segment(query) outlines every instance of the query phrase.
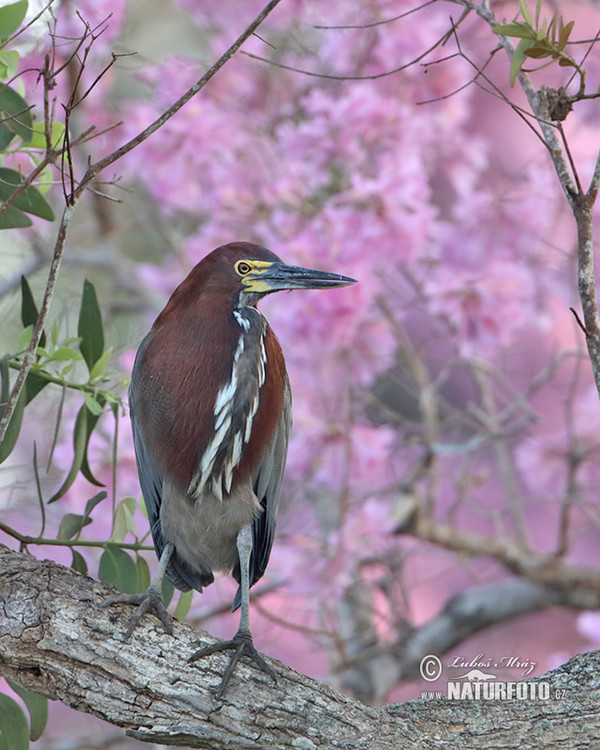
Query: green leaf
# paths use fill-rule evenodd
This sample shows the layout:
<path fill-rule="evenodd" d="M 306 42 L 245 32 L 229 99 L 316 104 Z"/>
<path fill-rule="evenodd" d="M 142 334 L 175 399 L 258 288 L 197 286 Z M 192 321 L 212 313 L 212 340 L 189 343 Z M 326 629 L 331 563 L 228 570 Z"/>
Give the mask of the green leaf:
<path fill-rule="evenodd" d="M 561 16 L 560 21 L 560 26 L 559 35 L 558 46 L 561 51 L 565 48 L 574 25 L 574 21 L 570 21 L 568 24 L 564 25 L 564 22 Z"/>
<path fill-rule="evenodd" d="M 88 462 L 87 451 L 87 446 L 86 449 L 86 453 L 80 470 L 83 475 L 87 480 L 87 481 L 96 486 L 101 487 L 105 486 L 104 482 L 97 479 L 92 472 Z"/>
<path fill-rule="evenodd" d="M 538 39 L 536 31 L 525 24 L 521 22 L 513 22 L 508 24 L 499 24 L 493 27 L 493 33 L 509 37 L 528 39 L 535 41 Z"/>
<path fill-rule="evenodd" d="M 92 368 L 90 372 L 89 377 L 90 382 L 102 377 L 105 373 L 109 363 L 113 351 L 112 347 L 105 351 L 102 355 L 96 362 Z"/>
<path fill-rule="evenodd" d="M 558 19 L 558 15 L 557 11 L 555 11 L 548 27 L 547 33 L 540 36 L 538 34 L 538 39 L 544 39 L 547 35 L 547 40 L 553 44 L 555 43 L 556 35 L 556 28 Z M 545 27 L 545 20 L 544 25 Z"/>
<path fill-rule="evenodd" d="M 36 741 L 43 733 L 47 723 L 48 717 L 48 699 L 40 694 L 26 690 L 12 681 L 7 679 L 8 684 L 14 692 L 18 694 L 25 704 L 30 716 L 30 725 L 29 736 L 31 741 Z"/>
<path fill-rule="evenodd" d="M 6 404 L 9 397 L 9 388 L 10 384 L 9 371 L 9 355 L 4 355 L 0 360 L 0 404 Z M 2 412 L 2 407 L 0 407 L 0 417 Z"/>
<path fill-rule="evenodd" d="M 109 495 L 106 491 L 100 491 L 88 500 L 86 504 L 84 514 L 86 517 L 89 516 L 95 507 Z"/>
<path fill-rule="evenodd" d="M 88 458 L 87 454 L 90 437 L 102 413 L 98 414 L 93 414 L 88 407 L 87 426 L 87 433 L 84 457 L 80 470 L 84 477 L 91 483 L 97 486 L 104 486 L 104 483 L 95 478 L 89 466 Z M 102 395 L 98 394 L 96 398 L 96 403 L 103 407 L 105 402 Z"/>
<path fill-rule="evenodd" d="M 75 349 L 70 347 L 60 347 L 53 352 L 49 353 L 47 359 L 49 362 L 54 361 L 78 361 L 82 359 L 81 353 Z"/>
<path fill-rule="evenodd" d="M 53 221 L 55 217 L 52 209 L 40 192 L 35 186 L 30 185 L 19 196 L 14 202 L 10 208 L 15 208 L 28 213 L 32 214 L 49 221 Z M 16 189 L 23 181 L 21 174 L 14 170 L 0 166 L 0 200 L 5 201 L 14 193 Z"/>
<path fill-rule="evenodd" d="M 172 583 L 165 577 L 162 582 L 162 593 L 163 601 L 166 607 L 168 607 L 171 601 L 174 594 L 174 587 Z"/>
<path fill-rule="evenodd" d="M 71 567 L 74 570 L 84 575 L 88 575 L 88 569 L 87 564 L 83 556 L 79 552 L 72 548 L 72 555 L 73 557 Z"/>
<path fill-rule="evenodd" d="M 6 208 L 0 219 L 0 229 L 26 228 L 27 227 L 32 226 L 33 221 L 24 213 L 12 205 Z"/>
<path fill-rule="evenodd" d="M 179 597 L 178 603 L 172 615 L 179 621 L 183 621 L 187 615 L 190 609 L 193 597 L 193 590 L 191 590 L 186 592 L 182 592 Z"/>
<path fill-rule="evenodd" d="M 33 333 L 33 323 L 24 328 L 21 332 L 18 337 L 17 344 L 17 351 L 20 352 L 24 351 L 29 345 L 31 341 Z"/>
<path fill-rule="evenodd" d="M 26 717 L 18 703 L 6 694 L 0 693 L 0 750 L 28 750 L 29 746 L 29 729 Z"/>
<path fill-rule="evenodd" d="M 25 405 L 29 404 L 41 391 L 45 387 L 49 384 L 49 381 L 42 376 L 38 374 L 35 370 L 31 370 L 28 375 L 25 382 L 27 393 Z"/>
<path fill-rule="evenodd" d="M 86 479 L 97 486 L 105 486 L 102 482 L 96 479 L 90 470 L 87 455 L 90 437 L 98 421 L 100 415 L 92 414 L 85 402 L 76 418 L 73 437 L 74 447 L 74 456 L 71 468 L 61 487 L 48 502 L 51 503 L 63 496 L 73 483 L 80 470 Z M 103 400 L 100 395 L 95 403 L 99 406 L 103 405 Z M 87 394 L 84 393 L 84 401 Z"/>
<path fill-rule="evenodd" d="M 118 504 L 115 513 L 112 531 L 110 541 L 115 542 L 123 542 L 129 532 L 137 539 L 138 534 L 136 525 L 134 519 L 134 515 L 136 508 L 136 502 L 134 497 L 124 497 Z"/>
<path fill-rule="evenodd" d="M 27 12 L 28 6 L 27 0 L 21 0 L 18 2 L 6 5 L 0 8 L 0 39 L 4 41 L 17 31 L 21 25 Z"/>
<path fill-rule="evenodd" d="M 27 148 L 34 149 L 45 150 L 47 145 L 46 141 L 45 126 L 43 122 L 35 122 L 33 128 L 33 132 L 31 140 L 27 144 Z M 51 146 L 56 147 L 63 141 L 65 132 L 65 125 L 56 121 L 52 123 L 52 129 L 50 134 Z"/>
<path fill-rule="evenodd" d="M 78 324 L 78 335 L 81 339 L 80 350 L 90 372 L 103 353 L 104 349 L 104 334 L 101 313 L 94 286 L 86 279 L 84 284 Z"/>
<path fill-rule="evenodd" d="M 76 418 L 73 435 L 74 454 L 71 467 L 63 483 L 57 492 L 52 496 L 48 502 L 52 503 L 61 498 L 68 490 L 72 485 L 76 478 L 81 466 L 86 453 L 87 444 L 89 439 L 88 428 L 88 411 L 85 405 L 80 408 Z"/>
<path fill-rule="evenodd" d="M 24 386 L 18 399 L 3 440 L 0 444 L 0 464 L 4 462 L 12 452 L 19 435 L 22 422 L 23 414 L 27 396 L 26 386 Z M 4 409 L 0 409 L 0 417 L 2 416 Z"/>
<path fill-rule="evenodd" d="M 526 51 L 536 43 L 534 41 L 527 39 L 522 39 L 516 47 L 511 61 L 510 76 L 510 85 L 514 86 L 517 77 L 526 59 Z"/>
<path fill-rule="evenodd" d="M 530 26 L 532 26 L 532 19 L 530 14 L 525 0 L 519 0 L 519 9 L 526 23 Z"/>
<path fill-rule="evenodd" d="M 137 592 L 137 573 L 136 566 L 131 557 L 124 551 L 117 547 L 109 546 L 105 548 L 100 559 L 98 577 L 103 581 L 111 583 L 124 593 L 132 594 Z"/>
<path fill-rule="evenodd" d="M 13 78 L 17 73 L 18 69 L 19 53 L 15 50 L 0 50 L 0 79 Z"/>
<path fill-rule="evenodd" d="M 142 593 L 149 587 L 151 580 L 148 563 L 141 555 L 137 554 L 136 557 L 137 585 L 137 592 Z"/>
<path fill-rule="evenodd" d="M 5 84 L 0 84 L 0 116 L 3 125 L 7 127 L 13 134 L 17 135 L 22 139 L 24 143 L 28 143 L 32 136 L 33 120 L 29 105 L 16 91 Z"/>
<path fill-rule="evenodd" d="M 24 327 L 33 326 L 37 323 L 39 312 L 36 304 L 28 281 L 26 277 L 22 274 L 21 279 L 21 319 Z M 46 337 L 43 331 L 39 343 L 43 348 L 46 343 Z"/>
<path fill-rule="evenodd" d="M 530 47 L 529 49 L 525 50 L 525 55 L 530 58 L 535 59 L 543 59 L 547 57 L 550 57 L 552 53 L 543 42 L 541 43 L 537 43 Z"/>
<path fill-rule="evenodd" d="M 0 123 L 0 153 L 6 150 L 13 139 L 15 134 L 3 123 Z"/>
<path fill-rule="evenodd" d="M 75 536 L 86 526 L 92 523 L 92 519 L 83 515 L 71 513 L 66 513 L 63 517 L 60 524 L 57 536 L 57 539 L 62 540 L 69 540 Z"/>
<path fill-rule="evenodd" d="M 83 397 L 86 405 L 90 412 L 95 416 L 100 416 L 103 412 L 103 405 L 99 404 L 97 400 L 89 393 L 83 391 Z"/>

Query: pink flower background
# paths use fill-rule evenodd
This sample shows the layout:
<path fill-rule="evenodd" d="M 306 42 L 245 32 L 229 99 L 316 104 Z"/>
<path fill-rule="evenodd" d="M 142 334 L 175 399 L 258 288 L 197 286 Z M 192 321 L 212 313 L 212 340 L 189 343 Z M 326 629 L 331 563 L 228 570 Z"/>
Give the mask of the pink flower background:
<path fill-rule="evenodd" d="M 243 50 L 304 71 L 357 79 L 313 77 L 238 54 L 170 123 L 112 168 L 129 192 L 106 189 L 124 202 L 109 208 L 115 228 L 103 233 L 88 213 L 66 253 L 101 246 L 114 267 L 81 266 L 106 297 L 107 336 L 116 347 L 115 363 L 129 373 L 136 345 L 179 281 L 213 247 L 237 239 L 260 242 L 290 262 L 340 272 L 360 280 L 356 286 L 338 291 L 274 295 L 261 305 L 284 348 L 294 395 L 294 422 L 277 539 L 264 583 L 275 587 L 259 598 L 251 616 L 258 648 L 313 676 L 344 686 L 344 596 L 358 579 L 369 583 L 374 631 L 383 644 L 398 640 L 399 619 L 418 627 L 441 610 L 450 596 L 471 586 L 507 576 L 496 562 L 484 558 L 470 559 L 394 533 L 400 496 L 423 456 L 425 435 L 438 453 L 434 517 L 471 532 L 510 537 L 516 533 L 511 503 L 516 499 L 533 550 L 550 553 L 556 546 L 558 517 L 573 455 L 577 455 L 577 501 L 572 509 L 568 561 L 597 567 L 600 410 L 582 335 L 568 307 L 578 307 L 574 224 L 544 147 L 508 105 L 475 85 L 447 98 L 473 76 L 473 68 L 460 56 L 431 65 L 457 51 L 453 39 L 418 63 L 391 75 L 377 77 L 418 57 L 440 39 L 458 8 L 441 2 L 394 22 L 364 27 L 411 9 L 404 0 L 332 0 L 326 3 L 285 0 Z M 193 24 L 204 41 L 194 58 L 170 51 L 162 61 L 121 59 L 88 98 L 79 115 L 100 128 L 122 119 L 124 124 L 88 146 L 97 157 L 131 138 L 170 105 L 232 41 L 261 8 L 261 2 L 179 0 L 174 3 L 173 25 Z M 556 610 L 505 623 L 475 635 L 459 649 L 463 655 L 521 656 L 537 662 L 536 675 L 600 640 L 598 614 Z M 88 65 L 91 81 L 113 51 L 127 51 L 128 4 L 122 0 L 80 1 L 76 9 L 93 25 L 113 13 Z M 565 126 L 583 180 L 591 174 L 597 148 L 597 105 L 590 102 L 572 114 Z M 222 638 L 236 632 L 237 616 L 203 617 L 233 596 L 234 582 L 223 578 L 195 598 L 189 618 Z M 120 420 L 116 498 L 140 496 L 128 420 Z M 24 533 L 37 533 L 36 503 L 18 482 L 0 509 Z M 473 16 L 457 32 L 466 55 L 481 65 L 497 42 L 483 23 Z M 106 414 L 89 452 L 93 471 L 110 485 L 112 418 Z M 49 509 L 49 529 L 56 528 L 64 511 L 80 512 L 94 489 L 81 477 L 65 497 Z M 423 364 L 438 405 L 438 431 L 432 443 L 423 418 L 426 392 L 414 376 L 415 356 Z M 105 539 L 111 528 L 109 501 L 104 501 L 82 538 Z M 525 100 L 508 86 L 508 61 L 498 52 L 488 73 L 519 106 Z M 33 427 L 26 428 L 8 470 L 29 470 Z M 54 464 L 67 470 L 73 450 L 68 426 L 64 424 Z M 80 23 L 65 2 L 56 9 L 63 34 L 80 34 Z M 399 683 L 386 697 L 392 700 L 418 697 L 422 682 Z M 578 23 L 598 24 L 597 10 L 575 2 L 568 7 Z M 103 731 L 92 719 L 68 713 L 76 732 Z M 136 314 L 115 312 L 127 288 L 138 305 Z M 49 738 L 62 736 L 58 717 L 65 708 L 52 707 Z M 70 565 L 70 552 L 46 547 L 40 553 Z M 162 249 L 143 247 L 154 226 L 160 226 Z M 502 428 L 502 442 L 494 441 L 486 409 Z M 30 56 L 35 64 L 48 41 L 42 35 Z M 147 531 L 142 513 L 135 515 L 141 536 Z M 591 79 L 599 68 L 593 52 L 589 60 Z M 84 552 L 92 573 L 96 573 L 94 553 Z M 319 28 L 347 24 L 360 28 Z"/>

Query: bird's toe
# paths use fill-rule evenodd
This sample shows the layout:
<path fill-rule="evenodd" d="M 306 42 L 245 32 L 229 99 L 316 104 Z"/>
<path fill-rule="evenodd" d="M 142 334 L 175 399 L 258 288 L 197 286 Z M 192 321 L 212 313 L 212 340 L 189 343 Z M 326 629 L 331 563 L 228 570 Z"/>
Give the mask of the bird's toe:
<path fill-rule="evenodd" d="M 100 606 L 105 607 L 111 604 L 129 604 L 137 607 L 130 620 L 127 628 L 124 634 L 124 640 L 128 640 L 139 623 L 144 614 L 148 612 L 154 614 L 160 621 L 163 627 L 164 631 L 171 635 L 173 634 L 173 628 L 171 619 L 164 605 L 161 592 L 151 585 L 146 591 L 141 594 L 123 594 L 111 595 L 101 602 Z"/>
<path fill-rule="evenodd" d="M 267 663 L 254 646 L 251 635 L 245 631 L 237 633 L 232 640 L 218 642 L 197 650 L 188 658 L 188 662 L 192 662 L 215 653 L 231 650 L 233 651 L 220 683 L 214 690 L 215 697 L 219 700 L 225 692 L 231 677 L 240 659 L 245 656 L 261 671 L 270 676 L 273 681 L 277 683 L 277 673 Z"/>

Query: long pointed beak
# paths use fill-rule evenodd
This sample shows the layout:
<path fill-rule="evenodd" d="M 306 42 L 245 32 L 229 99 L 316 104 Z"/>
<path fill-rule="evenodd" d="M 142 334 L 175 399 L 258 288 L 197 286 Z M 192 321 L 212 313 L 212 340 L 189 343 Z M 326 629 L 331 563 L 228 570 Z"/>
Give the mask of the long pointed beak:
<path fill-rule="evenodd" d="M 338 274 L 296 266 L 287 265 L 283 263 L 273 263 L 268 269 L 260 274 L 260 280 L 266 283 L 270 291 L 301 289 L 320 289 L 341 287 L 357 283 L 355 279 Z"/>

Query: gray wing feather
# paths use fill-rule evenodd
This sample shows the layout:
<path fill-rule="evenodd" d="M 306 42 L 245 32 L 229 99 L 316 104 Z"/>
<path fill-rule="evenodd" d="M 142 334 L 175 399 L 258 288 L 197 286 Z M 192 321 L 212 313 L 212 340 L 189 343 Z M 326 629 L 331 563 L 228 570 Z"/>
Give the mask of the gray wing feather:
<path fill-rule="evenodd" d="M 139 478 L 155 548 L 159 559 L 164 546 L 160 523 L 160 510 L 162 499 L 163 478 L 158 470 L 155 462 L 149 452 L 143 432 L 138 411 L 138 406 L 136 394 L 140 393 L 141 385 L 138 381 L 139 373 L 146 351 L 152 336 L 152 331 L 142 341 L 137 352 L 132 374 L 128 397 L 135 452 Z"/>
<path fill-rule="evenodd" d="M 285 468 L 291 424 L 291 391 L 287 374 L 284 390 L 284 400 L 281 418 L 272 440 L 252 478 L 254 491 L 263 509 L 259 517 L 255 519 L 252 526 L 253 546 L 250 561 L 249 579 L 251 587 L 259 580 L 266 570 L 274 539 L 277 512 L 282 480 Z M 231 611 L 235 611 L 241 604 L 241 591 L 239 587 Z M 233 575 L 239 580 L 239 565 Z"/>
<path fill-rule="evenodd" d="M 131 419 L 134 438 L 134 445 L 141 488 L 146 508 L 154 545 L 157 556 L 160 560 L 164 546 L 160 516 L 160 512 L 164 491 L 163 479 L 148 451 L 134 408 L 130 406 Z M 171 558 L 166 571 L 166 575 L 176 588 L 182 591 L 187 591 L 193 588 L 202 590 L 202 583 L 194 573 L 189 571 L 174 554 Z"/>
<path fill-rule="evenodd" d="M 142 493 L 147 513 L 155 548 L 159 559 L 164 546 L 160 521 L 160 510 L 162 499 L 163 479 L 148 451 L 141 427 L 139 423 L 132 394 L 130 388 L 129 402 L 136 460 Z"/>

